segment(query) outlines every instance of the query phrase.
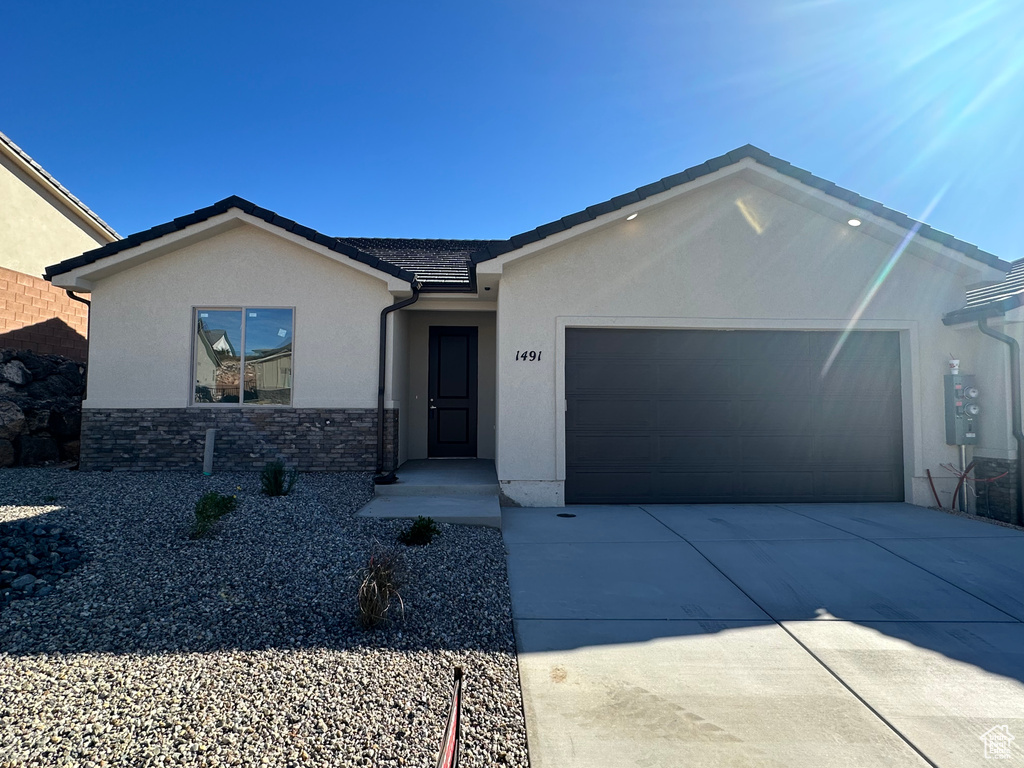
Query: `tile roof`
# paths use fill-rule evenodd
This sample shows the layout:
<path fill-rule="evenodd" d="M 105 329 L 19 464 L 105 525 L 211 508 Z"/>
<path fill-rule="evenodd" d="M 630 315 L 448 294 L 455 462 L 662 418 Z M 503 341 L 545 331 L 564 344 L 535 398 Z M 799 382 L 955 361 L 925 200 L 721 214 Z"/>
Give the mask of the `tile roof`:
<path fill-rule="evenodd" d="M 414 274 L 423 282 L 426 289 L 464 288 L 473 284 L 475 277 L 472 259 L 473 254 L 501 241 L 487 240 L 364 238 L 340 237 L 339 241 Z"/>
<path fill-rule="evenodd" d="M 236 196 L 229 197 L 211 206 L 49 267 L 44 275 L 48 279 L 206 220 L 235 208 L 348 257 L 406 281 L 420 280 L 425 291 L 475 291 L 475 265 L 492 259 L 650 197 L 682 185 L 748 159 L 908 230 L 916 228 L 918 236 L 931 240 L 987 265 L 1009 271 L 1010 265 L 990 253 L 823 179 L 748 144 L 704 163 L 505 240 L 463 240 L 330 237 Z"/>
<path fill-rule="evenodd" d="M 966 294 L 966 302 L 964 307 L 949 313 L 943 317 L 944 324 L 951 325 L 973 321 L 982 318 L 999 316 L 1024 304 L 1024 258 L 1012 263 L 1011 268 L 1002 282 L 980 288 L 968 290 Z"/>
<path fill-rule="evenodd" d="M 48 172 L 8 137 L 0 131 L 0 146 L 5 147 L 10 154 L 17 157 L 21 162 L 28 166 L 54 188 L 75 209 L 108 237 L 115 240 L 120 237 L 116 231 L 62 185 Z"/>

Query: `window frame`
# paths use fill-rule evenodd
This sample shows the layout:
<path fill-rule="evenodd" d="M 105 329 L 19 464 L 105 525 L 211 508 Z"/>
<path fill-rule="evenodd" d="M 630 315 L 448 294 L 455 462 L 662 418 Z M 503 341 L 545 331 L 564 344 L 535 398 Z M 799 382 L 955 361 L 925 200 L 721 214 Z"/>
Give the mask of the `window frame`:
<path fill-rule="evenodd" d="M 286 409 L 295 407 L 295 343 L 297 319 L 297 308 L 293 306 L 243 305 L 195 305 L 191 308 L 189 373 L 187 403 L 188 408 L 238 409 L 243 408 L 264 409 Z M 238 311 L 242 313 L 240 348 L 240 371 L 244 378 L 245 353 L 246 312 L 250 310 L 290 310 L 292 314 L 292 379 L 290 404 L 266 403 L 244 403 L 244 386 L 239 388 L 241 403 L 208 403 L 195 401 L 196 374 L 197 330 L 198 315 L 199 311 Z"/>

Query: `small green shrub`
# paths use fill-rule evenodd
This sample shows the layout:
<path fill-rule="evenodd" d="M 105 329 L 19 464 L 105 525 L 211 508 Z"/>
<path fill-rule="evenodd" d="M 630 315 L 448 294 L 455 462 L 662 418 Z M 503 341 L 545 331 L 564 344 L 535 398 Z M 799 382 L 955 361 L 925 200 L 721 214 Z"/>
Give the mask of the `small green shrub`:
<path fill-rule="evenodd" d="M 261 473 L 262 492 L 268 496 L 285 496 L 292 490 L 297 480 L 297 470 L 287 471 L 283 463 L 279 461 L 267 462 Z"/>
<path fill-rule="evenodd" d="M 399 540 L 404 544 L 408 546 L 413 545 L 422 546 L 430 543 L 434 537 L 440 534 L 441 530 L 435 521 L 429 517 L 419 516 L 408 528 L 399 534 Z"/>
<path fill-rule="evenodd" d="M 369 629 L 391 619 L 393 602 L 397 602 L 401 615 L 404 616 L 404 603 L 399 592 L 399 583 L 398 574 L 400 566 L 400 556 L 395 552 L 378 548 L 371 556 L 366 566 L 361 569 L 358 596 L 359 619 L 363 627 Z"/>
<path fill-rule="evenodd" d="M 214 491 L 210 491 L 203 495 L 197 502 L 195 506 L 195 517 L 190 537 L 196 539 L 203 537 L 217 520 L 235 509 L 238 503 L 235 496 L 224 495 Z"/>

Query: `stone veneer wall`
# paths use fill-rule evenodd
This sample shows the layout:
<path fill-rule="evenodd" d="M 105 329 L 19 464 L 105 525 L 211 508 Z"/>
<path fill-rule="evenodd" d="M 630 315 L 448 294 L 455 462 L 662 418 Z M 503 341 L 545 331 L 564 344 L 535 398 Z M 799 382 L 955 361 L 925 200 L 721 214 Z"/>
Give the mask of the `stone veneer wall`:
<path fill-rule="evenodd" d="M 991 483 L 976 483 L 975 512 L 980 516 L 1020 525 L 1021 521 L 1015 519 L 1016 501 L 1018 485 L 1018 466 L 1016 461 L 990 458 L 976 457 L 975 462 L 974 476 L 979 479 L 992 478 L 1007 472 L 1007 475 Z"/>
<path fill-rule="evenodd" d="M 214 471 L 238 471 L 261 470 L 267 461 L 279 460 L 302 471 L 372 471 L 376 469 L 376 409 L 241 408 L 130 409 L 84 409 L 82 413 L 81 470 L 202 470 L 206 429 L 216 428 Z M 385 413 L 385 470 L 396 468 L 398 451 L 398 410 L 388 409 Z"/>

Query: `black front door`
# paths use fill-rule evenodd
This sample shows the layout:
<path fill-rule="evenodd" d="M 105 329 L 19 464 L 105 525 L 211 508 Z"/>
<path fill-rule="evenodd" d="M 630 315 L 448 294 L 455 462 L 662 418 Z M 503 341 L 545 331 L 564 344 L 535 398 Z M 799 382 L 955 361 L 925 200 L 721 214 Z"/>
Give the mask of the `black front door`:
<path fill-rule="evenodd" d="M 453 457 L 477 457 L 477 411 L 478 383 L 477 379 L 478 329 L 474 327 L 431 326 L 429 334 L 428 435 L 428 456 L 432 458 Z"/>

